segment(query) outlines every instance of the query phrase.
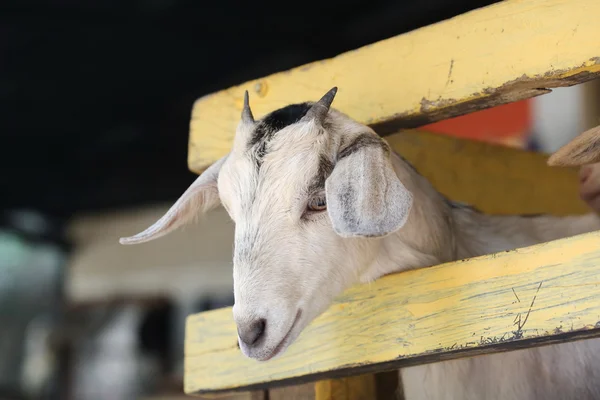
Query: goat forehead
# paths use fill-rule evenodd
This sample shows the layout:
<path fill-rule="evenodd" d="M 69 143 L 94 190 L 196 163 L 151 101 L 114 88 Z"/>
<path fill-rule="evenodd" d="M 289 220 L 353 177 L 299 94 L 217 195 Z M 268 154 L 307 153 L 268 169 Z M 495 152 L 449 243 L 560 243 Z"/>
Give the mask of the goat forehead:
<path fill-rule="evenodd" d="M 304 103 L 292 104 L 274 111 L 267 115 L 258 122 L 248 142 L 249 147 L 253 146 L 262 141 L 269 141 L 274 135 L 274 134 L 288 126 L 297 122 L 306 115 L 311 106 L 311 104 L 307 102 Z"/>
<path fill-rule="evenodd" d="M 322 154 L 311 146 L 285 146 L 280 149 L 267 154 L 260 169 L 254 169 L 252 159 L 246 155 L 235 155 L 227 169 L 223 171 L 220 178 L 223 189 L 222 196 L 228 204 L 239 208 L 239 212 L 245 213 L 251 211 L 257 206 L 268 204 L 278 204 L 283 200 L 286 204 L 299 198 L 315 180 L 319 172 L 323 170 L 322 163 L 330 164 Z M 299 147 L 306 147 L 300 151 Z"/>
<path fill-rule="evenodd" d="M 311 149 L 300 151 L 286 148 L 269 154 L 265 159 L 264 165 L 259 173 L 259 180 L 263 185 L 268 186 L 275 183 L 279 186 L 284 187 L 294 187 L 298 190 L 302 190 L 311 180 L 318 170 L 319 164 L 322 157 L 321 152 L 311 148 Z"/>
<path fill-rule="evenodd" d="M 292 104 L 272 112 L 257 122 L 247 140 L 245 150 L 254 162 L 256 168 L 260 169 L 266 154 L 271 151 L 272 142 L 274 138 L 281 136 L 286 136 L 299 132 L 291 127 L 296 124 L 304 117 L 311 107 L 312 103 L 307 103 Z M 305 124 L 298 124 L 301 126 Z"/>

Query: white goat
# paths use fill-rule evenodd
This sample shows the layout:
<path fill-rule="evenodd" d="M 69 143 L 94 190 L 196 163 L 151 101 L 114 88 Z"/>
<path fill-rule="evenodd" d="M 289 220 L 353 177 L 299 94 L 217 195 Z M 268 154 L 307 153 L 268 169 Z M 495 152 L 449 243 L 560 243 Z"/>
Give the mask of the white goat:
<path fill-rule="evenodd" d="M 267 360 L 283 352 L 310 322 L 330 305 L 334 297 L 353 284 L 371 281 L 385 274 L 506 250 L 600 229 L 600 219 L 594 214 L 561 218 L 550 216 L 489 216 L 446 199 L 408 163 L 390 150 L 390 146 L 372 130 L 330 107 L 336 93 L 335 87 L 316 103 L 294 104 L 273 112 L 255 122 L 246 100 L 231 152 L 207 169 L 160 220 L 140 234 L 120 241 L 126 245 L 157 239 L 221 203 L 235 222 L 234 279 L 234 318 L 238 327 L 240 349 L 246 356 L 259 360 Z M 600 340 L 587 340 L 544 347 L 436 363 L 401 370 L 406 399 L 600 399 Z"/>

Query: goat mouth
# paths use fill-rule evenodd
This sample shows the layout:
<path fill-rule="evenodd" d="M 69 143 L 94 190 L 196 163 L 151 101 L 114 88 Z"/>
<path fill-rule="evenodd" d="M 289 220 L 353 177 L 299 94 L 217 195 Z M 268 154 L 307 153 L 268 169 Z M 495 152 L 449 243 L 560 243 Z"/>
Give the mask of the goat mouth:
<path fill-rule="evenodd" d="M 278 355 L 287 344 L 289 338 L 292 332 L 298 323 L 300 319 L 303 311 L 299 309 L 292 324 L 290 328 L 284 337 L 268 356 L 262 359 L 261 361 L 267 361 Z"/>

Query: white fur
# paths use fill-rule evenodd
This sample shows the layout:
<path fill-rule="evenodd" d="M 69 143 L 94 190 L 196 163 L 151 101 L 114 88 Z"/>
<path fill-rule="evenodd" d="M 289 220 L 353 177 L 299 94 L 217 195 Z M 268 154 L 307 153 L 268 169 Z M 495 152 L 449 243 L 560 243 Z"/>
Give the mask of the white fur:
<path fill-rule="evenodd" d="M 338 155 L 358 137 L 366 133 L 378 138 L 371 129 L 334 110 L 329 111 L 326 129 L 310 121 L 302 121 L 285 128 L 273 136 L 259 171 L 247 146 L 253 127 L 243 123 L 239 126 L 232 151 L 222 162 L 220 171 L 211 170 L 207 179 L 217 183 L 220 200 L 236 223 L 234 261 L 235 322 L 242 328 L 260 318 L 267 320 L 264 336 L 252 346 L 240 342 L 241 350 L 248 356 L 263 361 L 283 353 L 309 323 L 330 305 L 334 297 L 356 282 L 367 282 L 386 274 L 514 248 L 599 229 L 600 221 L 594 214 L 564 218 L 550 217 L 486 216 L 467 208 L 453 207 L 420 175 L 398 156 L 367 145 L 351 160 L 337 160 Z M 401 371 L 407 399 L 577 399 L 600 398 L 600 356 L 598 339 L 406 368 Z M 333 203 L 333 197 L 348 189 L 363 189 L 350 202 L 338 201 L 335 211 L 307 214 L 308 188 L 319 172 L 320 158 L 323 154 L 337 164 L 327 181 L 327 203 Z M 153 239 L 163 234 L 160 226 L 179 226 L 191 217 L 174 209 L 169 218 L 185 218 L 172 224 L 164 220 L 141 235 L 137 241 Z M 386 225 L 376 222 L 368 207 L 382 207 L 382 197 L 398 217 L 396 223 Z M 207 196 L 196 190 L 190 192 L 200 213 L 206 207 Z M 366 238 L 362 230 L 355 235 L 347 231 L 355 225 L 377 233 Z M 375 176 L 382 181 L 372 186 L 360 176 Z M 349 215 L 347 210 L 362 210 L 370 216 Z M 364 173 L 353 174 L 351 168 L 370 169 Z M 190 199 L 180 199 L 177 204 L 189 204 Z M 343 218 L 360 219 L 354 225 Z"/>

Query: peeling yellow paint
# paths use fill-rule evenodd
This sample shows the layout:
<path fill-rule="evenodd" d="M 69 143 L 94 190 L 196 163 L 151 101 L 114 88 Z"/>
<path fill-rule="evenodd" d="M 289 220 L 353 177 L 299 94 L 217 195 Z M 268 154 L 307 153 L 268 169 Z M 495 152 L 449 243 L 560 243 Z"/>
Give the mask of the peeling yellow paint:
<path fill-rule="evenodd" d="M 199 99 L 194 106 L 190 128 L 190 144 L 188 163 L 191 170 L 199 172 L 225 154 L 230 148 L 235 128 L 239 120 L 244 89 L 249 91 L 254 116 L 259 117 L 288 103 L 319 99 L 333 85 L 340 87 L 334 106 L 362 123 L 379 124 L 380 133 L 387 134 L 390 128 L 383 124 L 393 122 L 393 128 L 412 127 L 480 109 L 546 93 L 548 88 L 576 84 L 600 75 L 600 24 L 596 21 L 600 11 L 600 2 L 596 0 L 514 0 L 502 2 L 340 55 L 332 59 L 320 61 L 239 85 Z"/>

